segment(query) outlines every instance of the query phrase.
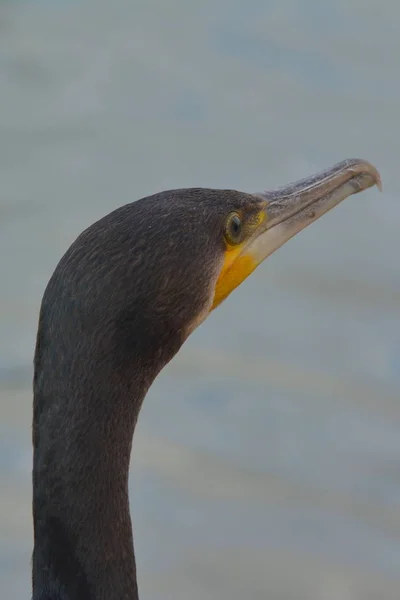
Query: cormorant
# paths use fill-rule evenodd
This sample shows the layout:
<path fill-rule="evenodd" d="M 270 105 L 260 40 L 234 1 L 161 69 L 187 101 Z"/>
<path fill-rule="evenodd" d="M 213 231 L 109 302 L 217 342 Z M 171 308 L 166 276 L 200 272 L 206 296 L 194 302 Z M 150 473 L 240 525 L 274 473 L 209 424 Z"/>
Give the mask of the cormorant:
<path fill-rule="evenodd" d="M 351 158 L 323 172 L 277 190 L 254 194 L 236 191 L 196 188 L 165 191 L 118 208 L 86 229 L 75 241 L 61 259 L 46 288 L 41 305 L 34 362 L 33 447 L 33 499 L 34 545 L 32 564 L 33 600 L 138 600 L 138 593 L 132 531 L 128 500 L 128 472 L 133 434 L 142 402 L 155 377 L 177 352 L 190 333 L 268 256 L 298 232 L 350 195 L 380 184 L 379 172 L 366 161 Z"/>

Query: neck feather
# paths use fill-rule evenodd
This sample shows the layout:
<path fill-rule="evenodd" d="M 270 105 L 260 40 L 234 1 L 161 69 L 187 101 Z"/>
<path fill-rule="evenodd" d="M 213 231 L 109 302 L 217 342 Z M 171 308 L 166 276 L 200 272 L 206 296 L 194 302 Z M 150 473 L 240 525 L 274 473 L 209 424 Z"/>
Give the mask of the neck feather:
<path fill-rule="evenodd" d="M 123 377 L 105 369 L 83 373 L 86 363 L 70 365 L 72 371 L 67 389 L 63 388 L 61 377 L 49 377 L 48 369 L 58 365 L 43 365 L 39 359 L 35 363 L 33 440 L 34 448 L 33 488 L 34 545 L 33 560 L 33 600 L 138 600 L 138 595 L 132 529 L 129 511 L 128 476 L 132 438 L 139 411 L 151 378 Z"/>

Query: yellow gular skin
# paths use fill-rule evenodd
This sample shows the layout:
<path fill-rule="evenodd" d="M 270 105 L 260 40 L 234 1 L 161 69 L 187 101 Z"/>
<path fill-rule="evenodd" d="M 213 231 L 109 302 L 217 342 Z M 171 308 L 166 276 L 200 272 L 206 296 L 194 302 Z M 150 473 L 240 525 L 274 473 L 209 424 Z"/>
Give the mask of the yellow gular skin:
<path fill-rule="evenodd" d="M 247 243 L 245 239 L 242 243 L 236 246 L 232 246 L 226 243 L 226 247 L 223 264 L 216 284 L 214 298 L 211 310 L 215 309 L 221 302 L 253 272 L 260 262 L 257 257 L 252 255 L 250 249 L 246 250 Z M 260 210 L 256 217 L 252 216 L 251 224 L 247 223 L 247 240 L 266 219 L 266 215 L 265 210 Z M 265 203 L 263 203 L 263 209 L 265 209 Z"/>
<path fill-rule="evenodd" d="M 249 254 L 244 253 L 240 254 L 243 250 L 244 243 L 240 245 L 225 251 L 224 260 L 222 268 L 216 284 L 214 298 L 211 310 L 215 309 L 223 300 L 251 274 L 257 266 L 257 261 Z"/>

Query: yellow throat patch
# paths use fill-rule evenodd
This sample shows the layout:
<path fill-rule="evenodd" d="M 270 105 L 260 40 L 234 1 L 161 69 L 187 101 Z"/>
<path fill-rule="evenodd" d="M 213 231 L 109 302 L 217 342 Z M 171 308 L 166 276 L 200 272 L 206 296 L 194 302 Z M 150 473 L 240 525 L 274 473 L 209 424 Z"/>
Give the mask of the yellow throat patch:
<path fill-rule="evenodd" d="M 225 251 L 224 260 L 222 268 L 216 284 L 214 298 L 211 310 L 215 309 L 223 300 L 252 273 L 257 266 L 256 260 L 249 254 L 242 253 L 244 244 Z"/>

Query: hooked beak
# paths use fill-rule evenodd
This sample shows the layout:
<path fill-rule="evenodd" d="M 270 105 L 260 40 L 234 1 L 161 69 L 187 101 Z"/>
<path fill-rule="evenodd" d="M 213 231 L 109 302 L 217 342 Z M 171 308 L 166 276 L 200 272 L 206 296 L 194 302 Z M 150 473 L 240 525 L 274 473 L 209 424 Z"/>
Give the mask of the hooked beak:
<path fill-rule="evenodd" d="M 296 182 L 272 191 L 266 191 L 256 195 L 266 201 L 265 212 L 265 218 L 261 226 L 254 233 L 246 252 L 250 254 L 258 265 L 272 253 L 300 231 L 315 221 L 349 196 L 363 191 L 375 185 L 381 192 L 382 188 L 379 172 L 373 165 L 366 161 L 358 159 L 350 159 L 341 162 L 326 170 Z"/>
<path fill-rule="evenodd" d="M 380 175 L 375 167 L 366 161 L 355 159 L 350 159 L 337 164 L 322 172 L 273 191 L 268 191 L 255 195 L 261 202 L 258 224 L 249 238 L 232 251 L 226 252 L 222 268 L 216 283 L 212 308 L 216 307 L 262 263 L 271 254 L 296 234 L 351 195 L 358 193 L 376 185 L 381 189 Z"/>

